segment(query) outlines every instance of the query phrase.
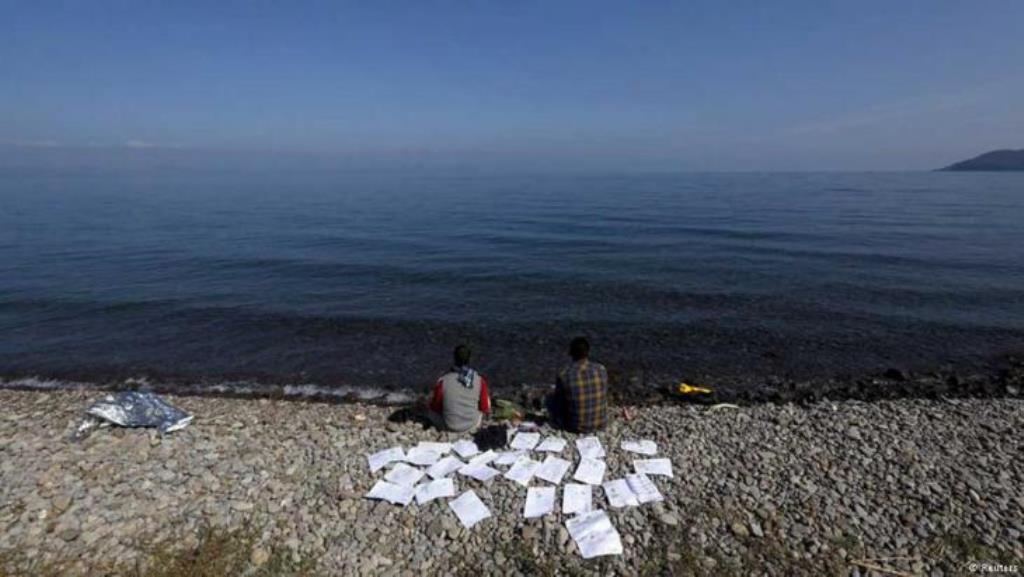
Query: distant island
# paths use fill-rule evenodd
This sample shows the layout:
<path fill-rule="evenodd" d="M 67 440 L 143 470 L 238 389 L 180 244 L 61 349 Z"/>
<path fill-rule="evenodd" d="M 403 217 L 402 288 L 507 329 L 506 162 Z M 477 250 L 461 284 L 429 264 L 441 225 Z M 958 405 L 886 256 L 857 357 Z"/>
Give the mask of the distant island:
<path fill-rule="evenodd" d="M 973 158 L 952 164 L 939 170 L 946 171 L 1024 171 L 1024 149 L 1019 150 L 997 150 L 985 153 Z"/>

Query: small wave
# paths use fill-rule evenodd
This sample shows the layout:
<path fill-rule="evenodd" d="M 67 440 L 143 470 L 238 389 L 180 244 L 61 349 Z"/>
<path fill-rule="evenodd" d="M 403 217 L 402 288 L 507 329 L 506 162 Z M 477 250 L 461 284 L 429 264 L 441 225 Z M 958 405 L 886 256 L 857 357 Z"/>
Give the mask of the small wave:
<path fill-rule="evenodd" d="M 386 405 L 401 405 L 413 402 L 415 397 L 407 392 L 386 390 L 371 387 L 339 386 L 332 387 L 314 383 L 294 384 L 271 384 L 237 381 L 210 383 L 167 383 L 153 382 L 146 378 L 131 378 L 115 383 L 102 383 L 34 377 L 0 378 L 0 389 L 49 391 L 58 390 L 142 390 L 182 396 L 231 396 L 261 398 L 282 398 L 288 400 L 315 400 L 368 403 Z"/>
<path fill-rule="evenodd" d="M 101 388 L 98 384 L 92 383 L 34 377 L 8 379 L 0 378 L 0 389 L 43 390 L 77 390 Z"/>

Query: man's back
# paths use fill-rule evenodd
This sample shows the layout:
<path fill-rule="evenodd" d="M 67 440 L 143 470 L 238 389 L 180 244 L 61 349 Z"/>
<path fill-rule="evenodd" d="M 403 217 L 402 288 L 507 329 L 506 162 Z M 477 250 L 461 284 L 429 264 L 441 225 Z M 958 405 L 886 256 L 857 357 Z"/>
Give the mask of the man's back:
<path fill-rule="evenodd" d="M 584 358 L 573 362 L 560 370 L 556 381 L 556 392 L 563 412 L 564 426 L 568 429 L 583 433 L 599 430 L 605 426 L 607 418 L 607 372 L 603 365 Z"/>
<path fill-rule="evenodd" d="M 435 386 L 431 408 L 442 415 L 448 430 L 464 432 L 471 429 L 479 424 L 482 414 L 490 411 L 489 395 L 486 380 L 483 376 L 468 368 L 461 370 L 454 368 L 440 377 Z"/>

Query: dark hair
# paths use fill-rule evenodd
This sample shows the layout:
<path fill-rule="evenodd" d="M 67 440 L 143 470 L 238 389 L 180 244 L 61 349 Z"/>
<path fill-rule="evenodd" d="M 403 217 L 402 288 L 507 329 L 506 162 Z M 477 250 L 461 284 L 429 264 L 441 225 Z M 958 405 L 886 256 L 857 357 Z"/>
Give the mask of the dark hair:
<path fill-rule="evenodd" d="M 456 346 L 453 353 L 453 358 L 455 366 L 461 367 L 462 366 L 468 365 L 471 357 L 471 350 L 465 345 L 461 344 Z"/>
<path fill-rule="evenodd" d="M 590 349 L 590 345 L 588 341 L 585 337 L 580 336 L 573 339 L 570 344 L 569 353 L 573 360 L 581 360 L 588 357 Z"/>

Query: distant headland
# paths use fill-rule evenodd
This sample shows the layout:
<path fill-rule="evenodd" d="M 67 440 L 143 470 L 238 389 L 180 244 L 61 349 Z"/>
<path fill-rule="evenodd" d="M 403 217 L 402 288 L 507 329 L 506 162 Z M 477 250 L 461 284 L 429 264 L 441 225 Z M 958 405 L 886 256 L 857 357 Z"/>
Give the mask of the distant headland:
<path fill-rule="evenodd" d="M 999 150 L 991 151 L 970 159 L 955 163 L 941 169 L 943 171 L 1024 171 L 1024 149 L 1019 150 Z"/>

